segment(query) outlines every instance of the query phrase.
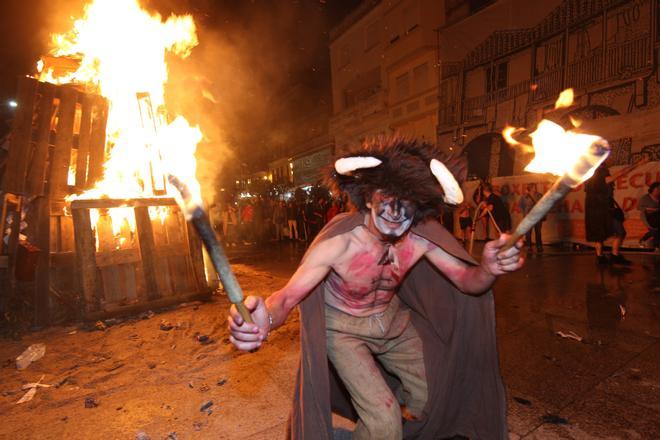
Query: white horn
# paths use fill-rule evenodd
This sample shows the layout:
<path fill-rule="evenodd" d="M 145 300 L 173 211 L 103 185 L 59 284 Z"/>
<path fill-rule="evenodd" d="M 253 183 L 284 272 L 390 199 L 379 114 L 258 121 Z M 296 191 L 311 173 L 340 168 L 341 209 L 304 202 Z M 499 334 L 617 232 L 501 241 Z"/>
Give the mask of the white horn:
<path fill-rule="evenodd" d="M 464 198 L 461 188 L 451 172 L 447 168 L 443 163 L 433 158 L 430 163 L 430 168 L 432 173 L 436 178 L 440 184 L 444 192 L 444 201 L 450 204 L 459 204 L 463 202 Z"/>
<path fill-rule="evenodd" d="M 338 159 L 335 163 L 335 169 L 339 174 L 344 175 L 348 175 L 352 172 L 358 169 L 369 168 L 376 167 L 382 163 L 382 161 L 374 157 L 366 156 L 357 156 L 355 157 L 350 157 L 342 158 Z"/>

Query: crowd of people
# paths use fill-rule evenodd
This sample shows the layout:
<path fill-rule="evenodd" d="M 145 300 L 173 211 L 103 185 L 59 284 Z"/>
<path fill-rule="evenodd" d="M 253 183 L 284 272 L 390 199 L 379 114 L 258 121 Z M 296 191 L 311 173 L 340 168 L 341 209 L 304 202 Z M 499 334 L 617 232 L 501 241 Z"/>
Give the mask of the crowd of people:
<path fill-rule="evenodd" d="M 241 244 L 262 244 L 273 241 L 291 241 L 309 244 L 323 227 L 337 214 L 349 210 L 348 201 L 344 198 L 335 198 L 325 194 L 321 196 L 283 200 L 258 196 L 211 206 L 211 217 L 215 228 L 226 246 L 234 246 Z M 631 264 L 619 251 L 626 234 L 623 224 L 623 212 L 614 199 L 613 181 L 620 175 L 630 172 L 639 163 L 620 171 L 610 177 L 607 167 L 602 166 L 585 186 L 585 228 L 587 241 L 593 244 L 598 264 Z M 513 230 L 509 208 L 501 196 L 495 193 L 491 184 L 487 182 L 480 182 L 472 197 L 472 203 L 465 201 L 457 208 L 462 242 L 466 244 L 477 225 L 481 224 L 487 238 Z M 640 212 L 640 218 L 648 231 L 639 241 L 639 246 L 656 249 L 660 246 L 658 204 L 660 196 L 660 182 L 654 182 L 648 188 L 648 194 L 641 197 L 637 208 Z M 528 183 L 517 203 L 522 216 L 527 215 L 542 196 L 535 183 Z M 542 226 L 545 218 L 526 234 L 525 243 L 529 252 L 543 253 Z M 449 230 L 453 231 L 453 213 L 449 211 L 437 219 Z M 603 244 L 611 238 L 611 254 L 603 255 Z"/>
<path fill-rule="evenodd" d="M 599 167 L 592 178 L 584 184 L 585 200 L 585 224 L 586 240 L 594 247 L 597 264 L 610 264 L 631 265 L 630 261 L 619 252 L 627 233 L 624 227 L 625 214 L 614 198 L 614 181 L 619 177 L 627 174 L 648 160 L 644 159 L 610 175 L 609 169 L 605 164 Z M 486 182 L 480 182 L 472 197 L 473 204 L 466 201 L 458 209 L 462 241 L 466 244 L 478 224 L 482 224 L 486 237 L 490 237 L 495 233 L 511 232 L 512 226 L 509 208 L 501 196 L 493 192 L 492 185 Z M 645 195 L 641 197 L 636 208 L 647 231 L 638 242 L 641 248 L 659 249 L 660 245 L 659 220 L 660 182 L 656 181 L 650 184 Z M 524 192 L 518 200 L 518 207 L 522 216 L 527 215 L 542 197 L 535 183 L 530 183 L 524 186 Z M 542 227 L 545 217 L 526 234 L 525 242 L 529 252 L 535 251 L 540 254 L 543 250 Z M 611 252 L 606 255 L 603 251 L 606 242 L 610 243 Z"/>
<path fill-rule="evenodd" d="M 309 244 L 322 228 L 337 214 L 346 210 L 346 204 L 344 200 L 330 197 L 317 197 L 298 200 L 293 198 L 285 200 L 256 196 L 252 198 L 218 204 L 211 206 L 211 219 L 214 227 L 224 244 L 228 246 L 235 246 L 239 244 L 262 244 L 273 241 L 294 241 Z"/>

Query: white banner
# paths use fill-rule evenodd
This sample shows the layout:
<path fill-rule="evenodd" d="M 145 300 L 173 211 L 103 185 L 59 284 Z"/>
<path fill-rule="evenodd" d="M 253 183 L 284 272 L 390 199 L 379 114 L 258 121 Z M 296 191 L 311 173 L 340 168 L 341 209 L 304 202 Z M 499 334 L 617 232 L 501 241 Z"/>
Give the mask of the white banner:
<path fill-rule="evenodd" d="M 615 182 L 614 197 L 624 211 L 625 215 L 624 227 L 627 233 L 624 245 L 634 247 L 638 245 L 638 241 L 647 230 L 640 218 L 637 206 L 640 197 L 646 194 L 649 185 L 655 181 L 660 181 L 660 162 L 654 161 L 640 166 L 627 175 L 618 178 Z M 544 243 L 566 242 L 585 243 L 584 208 L 585 190 L 580 186 L 568 194 L 565 199 L 553 207 L 542 227 L 542 234 Z M 525 175 L 493 178 L 492 183 L 495 193 L 501 196 L 508 208 L 512 218 L 512 224 L 514 228 L 523 219 L 519 207 L 520 198 L 524 193 L 525 184 L 536 183 L 538 192 L 545 193 L 552 185 L 555 179 L 549 175 L 527 174 Z M 478 180 L 464 183 L 463 187 L 465 198 L 474 209 L 473 195 L 478 185 Z M 485 239 L 484 225 L 479 224 L 475 233 L 476 239 Z M 457 236 L 461 236 L 458 221 L 454 221 Z M 610 167 L 612 174 L 622 166 Z M 490 235 L 492 239 L 496 235 L 491 225 Z"/>

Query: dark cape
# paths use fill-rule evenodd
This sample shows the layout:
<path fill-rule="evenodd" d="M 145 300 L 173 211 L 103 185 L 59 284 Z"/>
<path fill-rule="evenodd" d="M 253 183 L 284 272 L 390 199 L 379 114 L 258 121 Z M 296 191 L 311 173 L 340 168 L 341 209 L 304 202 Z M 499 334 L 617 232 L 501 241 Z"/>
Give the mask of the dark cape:
<path fill-rule="evenodd" d="M 459 434 L 474 439 L 508 439 L 505 392 L 500 373 L 496 345 L 494 302 L 491 291 L 477 297 L 464 294 L 423 258 L 412 269 L 401 284 L 398 295 L 411 310 L 411 319 L 423 342 L 429 393 L 424 420 L 404 423 L 404 439 L 442 439 Z M 301 358 L 296 381 L 290 428 L 291 438 L 297 440 L 328 440 L 333 438 L 331 410 L 355 421 L 357 417 L 343 385 L 327 359 L 326 348 L 323 282 L 300 304 L 301 324 Z M 437 221 L 428 221 L 413 227 L 412 231 L 436 244 L 450 254 L 470 264 L 478 264 Z M 337 235 L 348 232 L 363 223 L 364 214 L 339 214 L 323 229 L 312 245 Z M 399 385 L 398 379 L 382 372 L 393 388 Z"/>

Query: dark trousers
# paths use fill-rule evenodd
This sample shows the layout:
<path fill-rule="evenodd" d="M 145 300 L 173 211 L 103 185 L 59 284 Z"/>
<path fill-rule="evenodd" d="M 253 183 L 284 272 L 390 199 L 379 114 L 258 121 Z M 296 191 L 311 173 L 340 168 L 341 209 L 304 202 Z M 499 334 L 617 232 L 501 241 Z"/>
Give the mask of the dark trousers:
<path fill-rule="evenodd" d="M 543 250 L 542 237 L 542 222 L 538 222 L 533 228 L 535 239 L 536 250 Z M 532 229 L 525 234 L 527 246 L 530 248 L 532 247 Z"/>

